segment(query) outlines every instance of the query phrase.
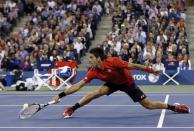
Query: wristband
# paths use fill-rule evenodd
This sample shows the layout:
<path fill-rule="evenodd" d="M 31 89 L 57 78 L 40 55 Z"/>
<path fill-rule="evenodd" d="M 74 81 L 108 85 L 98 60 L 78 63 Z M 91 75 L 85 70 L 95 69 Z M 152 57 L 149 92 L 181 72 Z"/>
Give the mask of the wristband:
<path fill-rule="evenodd" d="M 147 72 L 152 73 L 153 71 L 152 67 L 148 66 L 146 69 Z"/>
<path fill-rule="evenodd" d="M 59 99 L 60 98 L 65 97 L 63 96 L 67 96 L 66 95 L 64 91 L 58 94 Z"/>

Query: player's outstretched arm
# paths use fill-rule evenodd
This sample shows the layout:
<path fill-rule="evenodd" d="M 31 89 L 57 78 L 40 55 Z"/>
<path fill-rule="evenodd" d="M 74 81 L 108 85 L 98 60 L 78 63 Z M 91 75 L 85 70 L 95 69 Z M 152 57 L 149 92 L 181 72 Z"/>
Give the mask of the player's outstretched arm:
<path fill-rule="evenodd" d="M 160 74 L 161 71 L 159 70 L 155 70 L 150 66 L 146 66 L 139 64 L 129 63 L 128 66 L 130 68 L 144 71 L 150 73 L 152 73 L 156 75 Z"/>
<path fill-rule="evenodd" d="M 54 99 L 56 103 L 58 103 L 60 98 L 64 97 L 65 96 L 73 93 L 78 91 L 81 87 L 82 87 L 87 83 L 83 80 L 81 80 L 81 81 L 77 83 L 66 89 L 64 89 L 64 91 L 60 93 L 56 96 L 53 97 L 53 101 Z"/>

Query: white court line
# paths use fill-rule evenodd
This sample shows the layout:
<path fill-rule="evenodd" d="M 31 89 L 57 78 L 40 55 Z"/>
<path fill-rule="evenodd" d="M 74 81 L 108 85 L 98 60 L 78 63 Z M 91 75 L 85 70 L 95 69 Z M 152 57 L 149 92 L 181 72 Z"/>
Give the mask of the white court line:
<path fill-rule="evenodd" d="M 154 129 L 157 127 L 145 127 L 147 126 L 143 127 L 88 127 L 90 126 L 82 127 L 18 127 L 20 126 L 14 127 L 2 127 L 4 126 L 0 127 L 0 129 Z M 164 127 L 162 128 L 169 129 L 194 129 L 194 127 Z"/>
<path fill-rule="evenodd" d="M 84 105 L 87 107 L 138 107 L 142 105 L 140 105 Z M 0 105 L 0 107 L 18 107 L 23 105 Z M 52 106 L 56 107 L 67 106 L 71 106 L 73 105 L 69 105 L 65 104 L 67 105 L 49 105 Z"/>
<path fill-rule="evenodd" d="M 162 128 L 165 115 L 166 109 L 163 109 L 161 112 L 161 113 L 157 127 L 158 128 Z M 169 99 L 169 95 L 167 94 L 165 98 L 165 102 L 163 102 L 167 104 Z"/>
<path fill-rule="evenodd" d="M 44 96 L 42 97 L 50 96 L 48 97 L 53 96 L 57 94 L 0 94 L 0 98 L 2 96 L 26 96 L 24 97 L 28 96 L 26 97 L 30 96 L 34 97 L 39 96 Z M 171 96 L 194 96 L 194 93 L 172 93 L 172 94 L 170 93 Z M 164 93 L 145 93 L 149 95 L 147 96 L 163 96 L 166 94 Z M 111 97 L 123 97 L 127 96 L 126 94 L 118 93 L 119 94 L 115 94 L 108 96 Z M 74 94 L 66 96 L 68 97 L 74 97 L 78 96 L 77 97 L 81 96 L 85 96 L 87 93 L 85 94 Z"/>

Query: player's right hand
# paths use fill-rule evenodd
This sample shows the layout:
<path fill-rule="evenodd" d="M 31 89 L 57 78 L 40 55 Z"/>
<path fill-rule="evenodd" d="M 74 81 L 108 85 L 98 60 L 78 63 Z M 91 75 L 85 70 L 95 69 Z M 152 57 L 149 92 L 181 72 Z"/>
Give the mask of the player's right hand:
<path fill-rule="evenodd" d="M 56 104 L 60 102 L 60 99 L 58 95 L 55 96 L 54 95 L 52 99 L 56 102 L 53 104 Z"/>

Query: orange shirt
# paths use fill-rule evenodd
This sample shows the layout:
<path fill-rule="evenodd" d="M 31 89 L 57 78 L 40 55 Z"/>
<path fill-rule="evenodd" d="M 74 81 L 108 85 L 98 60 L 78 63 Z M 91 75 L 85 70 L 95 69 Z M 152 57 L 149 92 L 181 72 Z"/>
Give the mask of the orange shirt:
<path fill-rule="evenodd" d="M 131 85 L 134 81 L 133 77 L 129 71 L 130 70 L 132 70 L 133 69 L 128 67 L 128 62 L 124 61 L 117 57 L 108 57 L 107 59 L 103 61 L 100 67 L 101 68 L 94 68 L 94 67 L 89 70 L 87 74 L 83 79 L 86 83 L 92 80 L 93 79 L 99 79 L 103 81 L 118 85 L 125 84 Z"/>

